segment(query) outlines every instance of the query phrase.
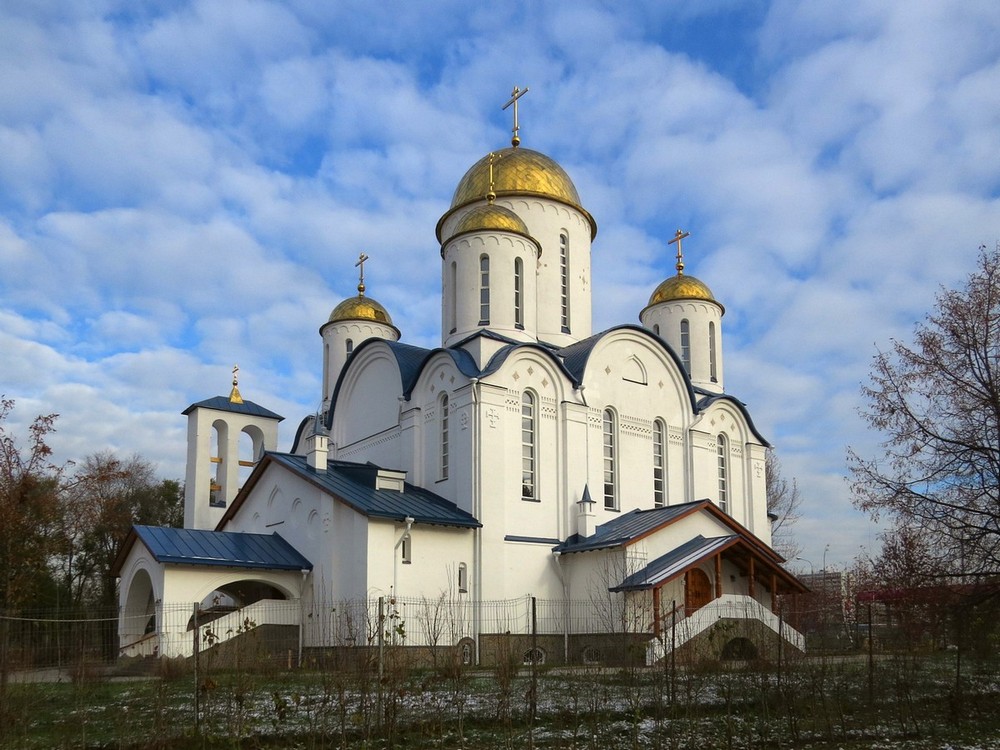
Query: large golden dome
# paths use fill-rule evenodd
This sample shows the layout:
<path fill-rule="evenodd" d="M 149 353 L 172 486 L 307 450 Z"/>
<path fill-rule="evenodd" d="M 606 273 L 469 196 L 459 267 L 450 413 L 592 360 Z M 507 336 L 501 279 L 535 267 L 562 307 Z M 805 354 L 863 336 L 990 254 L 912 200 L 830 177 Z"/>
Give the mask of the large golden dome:
<path fill-rule="evenodd" d="M 518 195 L 542 197 L 562 202 L 582 212 L 587 218 L 592 228 L 592 236 L 596 235 L 596 223 L 581 205 L 577 189 L 564 169 L 550 157 L 534 150 L 518 147 L 508 147 L 492 153 L 492 192 L 498 197 Z M 474 164 L 461 179 L 454 193 L 450 208 L 438 223 L 438 237 L 445 219 L 462 206 L 486 199 L 491 190 L 491 156 L 487 154 Z"/>
<path fill-rule="evenodd" d="M 654 291 L 649 300 L 647 307 L 660 303 L 678 300 L 702 300 L 709 301 L 724 309 L 722 305 L 714 297 L 708 286 L 693 276 L 679 274 L 663 281 Z"/>
<path fill-rule="evenodd" d="M 551 198 L 580 208 L 579 194 L 565 170 L 548 156 L 529 149 L 508 147 L 493 154 L 493 190 L 498 196 L 506 194 L 532 194 Z M 469 169 L 459 183 L 452 199 L 451 207 L 456 208 L 471 202 L 483 199 L 490 190 L 490 156 L 486 155 Z"/>
<path fill-rule="evenodd" d="M 393 327 L 391 318 L 383 306 L 372 298 L 359 294 L 358 296 L 349 298 L 338 304 L 333 310 L 328 322 L 337 322 L 353 320 L 370 321 Z"/>

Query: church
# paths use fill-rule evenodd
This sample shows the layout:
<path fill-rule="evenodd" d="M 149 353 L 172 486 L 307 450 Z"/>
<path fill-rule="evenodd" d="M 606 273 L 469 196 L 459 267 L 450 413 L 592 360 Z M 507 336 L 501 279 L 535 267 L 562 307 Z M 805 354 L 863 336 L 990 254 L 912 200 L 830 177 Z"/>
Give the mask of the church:
<path fill-rule="evenodd" d="M 239 625 L 281 625 L 296 633 L 299 651 L 366 642 L 347 603 L 405 626 L 405 645 L 459 648 L 465 663 L 488 662 L 498 634 L 534 634 L 525 662 L 590 663 L 612 650 L 608 637 L 625 634 L 643 644 L 647 663 L 701 641 L 709 656 L 763 654 L 765 641 L 802 649 L 802 636 L 780 619 L 779 596 L 805 590 L 773 549 L 765 492 L 766 443 L 743 403 L 725 389 L 723 305 L 703 282 L 685 272 L 681 229 L 673 238 L 677 272 L 653 289 L 636 322 L 592 332 L 591 254 L 598 228 L 567 172 L 554 160 L 519 143 L 516 88 L 512 145 L 485 155 L 466 171 L 436 227 L 441 267 L 441 344 L 432 350 L 404 343 L 405 323 L 376 301 L 365 286 L 363 253 L 357 295 L 340 302 L 319 329 L 322 368 L 321 412 L 304 417 L 287 453 L 276 446 L 279 415 L 241 396 L 234 376 L 232 392 L 187 407 L 188 443 L 184 529 L 135 527 L 114 567 L 120 582 L 120 645 L 122 655 L 190 656 L 193 628 L 213 620 L 215 635 L 241 632 Z M 447 627 L 420 627 L 430 610 L 447 612 Z M 366 631 L 368 644 L 386 630 L 382 621 Z M 709 639 L 726 622 L 737 636 Z"/>

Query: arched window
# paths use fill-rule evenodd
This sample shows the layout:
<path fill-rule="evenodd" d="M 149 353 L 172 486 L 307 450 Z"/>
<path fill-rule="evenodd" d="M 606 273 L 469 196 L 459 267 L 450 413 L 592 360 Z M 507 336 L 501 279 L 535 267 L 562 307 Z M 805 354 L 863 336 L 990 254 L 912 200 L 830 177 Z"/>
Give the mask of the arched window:
<path fill-rule="evenodd" d="M 440 450 L 439 473 L 440 479 L 447 479 L 449 471 L 449 400 L 447 394 L 442 394 L 439 404 L 440 408 L 439 426 Z"/>
<path fill-rule="evenodd" d="M 659 324 L 654 324 L 653 329 L 654 334 L 658 336 L 660 335 L 660 329 Z"/>
<path fill-rule="evenodd" d="M 347 338 L 345 343 L 346 349 L 346 355 L 349 356 L 351 355 L 354 349 L 354 343 L 351 338 Z"/>
<path fill-rule="evenodd" d="M 686 318 L 680 321 L 680 338 L 681 356 L 682 364 L 687 374 L 691 376 L 691 357 L 690 334 L 690 323 Z"/>
<path fill-rule="evenodd" d="M 536 444 L 537 427 L 535 398 L 531 392 L 525 391 L 522 395 L 521 405 L 522 419 L 522 490 L 521 495 L 522 499 L 531 500 L 537 499 L 535 486 Z"/>
<path fill-rule="evenodd" d="M 223 456 L 228 437 L 227 425 L 221 421 L 216 421 L 212 429 L 210 455 L 210 461 L 213 466 L 212 477 L 210 484 L 209 504 L 213 507 L 225 507 L 226 503 L 222 492 L 223 488 L 224 469 Z"/>
<path fill-rule="evenodd" d="M 663 422 L 658 419 L 653 422 L 653 485 L 654 505 L 659 508 L 665 504 L 665 430 Z"/>
<path fill-rule="evenodd" d="M 514 262 L 514 317 L 515 327 L 523 329 L 524 325 L 523 296 L 523 263 L 520 258 L 516 258 Z"/>
<path fill-rule="evenodd" d="M 458 589 L 459 593 L 468 593 L 468 575 L 467 566 L 464 562 L 458 564 Z"/>
<path fill-rule="evenodd" d="M 617 509 L 617 490 L 616 471 L 617 467 L 616 454 L 616 424 L 615 415 L 610 409 L 606 409 L 603 414 L 603 466 L 604 508 L 609 509 Z"/>
<path fill-rule="evenodd" d="M 453 333 L 457 330 L 457 264 L 453 261 L 450 266 L 450 277 L 448 305 L 448 309 L 450 332 Z"/>
<path fill-rule="evenodd" d="M 709 347 L 710 369 L 710 378 L 712 382 L 717 382 L 717 363 L 716 340 L 716 328 L 714 322 L 709 322 Z"/>
<path fill-rule="evenodd" d="M 568 235 L 564 232 L 560 234 L 559 242 L 560 244 L 560 294 L 561 316 L 561 331 L 565 333 L 570 333 L 569 288 L 569 262 L 568 258 L 569 252 L 568 246 L 569 242 Z"/>
<path fill-rule="evenodd" d="M 728 454 L 728 440 L 726 436 L 720 433 L 717 439 L 718 471 L 718 478 L 719 498 L 718 505 L 721 510 L 728 513 L 729 497 Z"/>
<path fill-rule="evenodd" d="M 490 279 L 489 256 L 483 255 L 480 259 L 480 316 L 479 325 L 489 325 L 490 321 Z"/>

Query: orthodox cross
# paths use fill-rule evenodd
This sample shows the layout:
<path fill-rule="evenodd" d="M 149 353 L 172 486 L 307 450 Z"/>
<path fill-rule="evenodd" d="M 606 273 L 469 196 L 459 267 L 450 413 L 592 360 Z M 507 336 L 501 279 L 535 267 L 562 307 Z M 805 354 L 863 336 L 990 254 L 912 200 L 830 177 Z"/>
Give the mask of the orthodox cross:
<path fill-rule="evenodd" d="M 519 87 L 515 86 L 512 92 L 511 97 L 508 102 L 503 105 L 502 109 L 505 110 L 513 104 L 513 127 L 512 131 L 513 135 L 511 143 L 515 148 L 520 144 L 520 139 L 518 134 L 519 130 L 518 113 L 518 99 L 528 92 L 529 88 L 527 86 L 523 91 Z"/>
<path fill-rule="evenodd" d="M 355 267 L 360 267 L 360 274 L 358 287 L 359 296 L 363 296 L 365 290 L 364 277 L 364 263 L 370 258 L 364 252 L 360 252 L 358 261 L 355 263 Z"/>
<path fill-rule="evenodd" d="M 690 235 L 690 233 L 677 229 L 673 239 L 669 240 L 668 244 L 677 244 L 677 255 L 676 268 L 678 275 L 682 275 L 684 267 L 682 249 L 682 240 Z"/>

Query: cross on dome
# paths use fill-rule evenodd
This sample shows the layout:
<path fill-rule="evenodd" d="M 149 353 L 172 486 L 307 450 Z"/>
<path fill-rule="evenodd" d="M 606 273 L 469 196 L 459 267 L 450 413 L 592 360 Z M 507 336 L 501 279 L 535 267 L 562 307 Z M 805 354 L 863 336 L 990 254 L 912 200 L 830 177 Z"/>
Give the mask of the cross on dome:
<path fill-rule="evenodd" d="M 513 147 L 517 148 L 520 142 L 519 134 L 518 109 L 518 100 L 529 91 L 529 86 L 522 90 L 516 85 L 512 91 L 511 98 L 503 105 L 502 109 L 505 110 L 513 105 L 513 126 L 512 130 L 513 136 L 511 142 Z"/>
<path fill-rule="evenodd" d="M 677 244 L 676 268 L 678 276 L 683 275 L 684 266 L 682 248 L 682 240 L 690 236 L 690 232 L 687 232 L 677 229 L 673 239 L 669 240 L 668 244 Z"/>
<path fill-rule="evenodd" d="M 242 404 L 243 400 L 238 388 L 238 376 L 239 368 L 238 364 L 234 364 L 232 371 L 233 376 L 232 385 L 232 389 L 229 398 L 229 402 L 236 404 Z"/>
<path fill-rule="evenodd" d="M 359 267 L 360 269 L 359 283 L 357 288 L 358 290 L 359 296 L 364 296 L 365 289 L 364 278 L 364 263 L 370 259 L 364 252 L 360 252 L 358 261 L 355 263 L 355 267 Z"/>

